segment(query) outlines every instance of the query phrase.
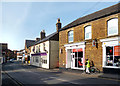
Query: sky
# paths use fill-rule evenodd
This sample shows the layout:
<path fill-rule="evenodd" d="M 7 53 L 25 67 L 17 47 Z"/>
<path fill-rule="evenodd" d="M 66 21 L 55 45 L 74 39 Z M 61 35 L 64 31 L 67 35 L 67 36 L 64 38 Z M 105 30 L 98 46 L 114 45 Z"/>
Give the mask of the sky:
<path fill-rule="evenodd" d="M 25 40 L 34 40 L 38 37 L 40 37 L 40 34 L 41 30 L 45 30 L 46 34 L 46 36 L 56 31 L 56 22 L 59 17 L 62 24 L 62 28 L 63 27 L 66 25 L 79 18 L 87 15 L 100 10 L 107 7 L 114 5 L 118 3 L 118 1 L 114 2 L 99 2 L 102 0 L 98 0 L 94 2 L 87 2 L 89 1 L 83 2 L 84 1 L 80 2 L 53 2 L 55 1 L 49 2 L 32 2 L 26 1 L 28 2 L 16 2 L 14 1 L 10 2 L 4 1 L 1 3 L 0 4 L 0 19 L 3 19 L 1 20 L 0 21 L 0 43 L 8 43 L 8 48 L 12 50 L 19 50 L 24 49 L 25 45 Z"/>

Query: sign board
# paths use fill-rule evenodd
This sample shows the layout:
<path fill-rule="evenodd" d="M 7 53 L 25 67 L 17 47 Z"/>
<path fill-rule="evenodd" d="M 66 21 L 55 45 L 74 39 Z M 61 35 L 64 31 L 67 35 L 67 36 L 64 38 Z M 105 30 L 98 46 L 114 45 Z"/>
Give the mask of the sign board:
<path fill-rule="evenodd" d="M 81 47 L 80 49 L 73 49 L 73 52 L 82 52 L 83 51 Z"/>

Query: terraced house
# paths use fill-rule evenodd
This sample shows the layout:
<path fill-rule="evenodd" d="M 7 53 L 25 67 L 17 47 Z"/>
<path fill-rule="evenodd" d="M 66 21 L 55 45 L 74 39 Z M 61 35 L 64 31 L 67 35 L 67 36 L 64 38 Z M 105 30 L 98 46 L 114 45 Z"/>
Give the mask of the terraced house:
<path fill-rule="evenodd" d="M 106 73 L 110 72 L 114 73 L 118 73 L 120 70 L 120 3 L 117 4 L 112 6 L 101 10 L 91 14 L 85 16 L 77 19 L 59 30 L 59 67 L 62 68 L 68 68 L 72 69 L 85 70 L 85 59 L 89 58 L 88 59 L 93 62 L 94 66 L 98 68 L 101 71 Z"/>
<path fill-rule="evenodd" d="M 47 36 L 45 36 L 45 31 L 43 31 L 45 30 L 41 31 L 40 36 L 40 40 L 36 42 L 35 42 L 33 46 L 31 46 L 31 53 L 30 53 L 31 55 L 30 64 L 36 66 L 48 69 L 53 68 L 54 68 L 58 67 L 59 51 L 59 35 L 58 31 L 61 27 L 60 19 L 58 19 L 56 26 L 57 31 Z"/>

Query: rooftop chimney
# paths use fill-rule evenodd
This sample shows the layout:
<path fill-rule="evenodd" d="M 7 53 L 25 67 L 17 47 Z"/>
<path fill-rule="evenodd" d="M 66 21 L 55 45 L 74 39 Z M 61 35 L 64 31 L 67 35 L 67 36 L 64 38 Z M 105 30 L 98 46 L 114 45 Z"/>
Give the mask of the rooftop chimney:
<path fill-rule="evenodd" d="M 62 25 L 60 22 L 60 18 L 57 19 L 56 28 L 57 32 L 58 32 Z"/>
<path fill-rule="evenodd" d="M 36 38 L 36 41 L 39 41 L 40 39 L 41 38 Z"/>
<path fill-rule="evenodd" d="M 45 30 L 42 30 L 40 33 L 40 38 L 41 40 L 45 38 Z"/>

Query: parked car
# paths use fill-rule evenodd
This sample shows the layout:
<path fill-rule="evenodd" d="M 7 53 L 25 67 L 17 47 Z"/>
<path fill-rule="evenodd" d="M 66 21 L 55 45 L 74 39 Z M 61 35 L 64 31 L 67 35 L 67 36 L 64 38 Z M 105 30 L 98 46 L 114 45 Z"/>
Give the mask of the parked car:
<path fill-rule="evenodd" d="M 9 59 L 11 60 L 9 61 L 13 63 L 13 59 Z"/>

